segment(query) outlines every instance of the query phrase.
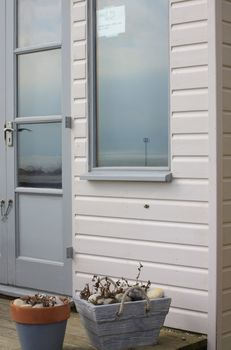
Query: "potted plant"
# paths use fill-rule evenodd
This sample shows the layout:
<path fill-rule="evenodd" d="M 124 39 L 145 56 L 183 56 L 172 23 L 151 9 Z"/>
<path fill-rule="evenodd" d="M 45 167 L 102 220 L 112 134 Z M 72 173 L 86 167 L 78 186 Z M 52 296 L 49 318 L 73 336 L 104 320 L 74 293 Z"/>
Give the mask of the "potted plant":
<path fill-rule="evenodd" d="M 170 307 L 171 299 L 164 296 L 164 291 L 159 288 L 150 288 L 150 281 L 144 284 L 138 280 L 142 266 L 140 263 L 138 275 L 134 284 L 130 285 L 127 280 L 122 279 L 115 282 L 111 279 L 107 277 L 101 278 L 97 276 L 93 277 L 94 284 L 92 290 L 88 283 L 83 290 L 74 297 L 74 301 L 82 322 L 86 329 L 88 335 L 93 346 L 101 350 L 116 350 L 127 349 L 133 347 L 149 345 L 153 345 L 157 343 L 161 327 L 163 326 L 165 319 Z"/>
<path fill-rule="evenodd" d="M 10 305 L 11 317 L 16 323 L 16 328 L 18 332 L 20 342 L 22 350 L 61 350 L 63 345 L 64 338 L 67 321 L 70 315 L 70 301 L 67 297 L 50 296 L 42 294 L 37 294 L 32 296 L 25 296 L 14 300 Z"/>

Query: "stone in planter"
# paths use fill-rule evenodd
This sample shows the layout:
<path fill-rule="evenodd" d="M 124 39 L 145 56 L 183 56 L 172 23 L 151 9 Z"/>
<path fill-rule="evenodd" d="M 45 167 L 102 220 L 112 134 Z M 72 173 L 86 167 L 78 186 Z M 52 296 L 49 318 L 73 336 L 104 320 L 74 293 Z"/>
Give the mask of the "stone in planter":
<path fill-rule="evenodd" d="M 62 350 L 67 321 L 70 315 L 70 303 L 62 304 L 57 304 L 56 306 L 44 307 L 38 307 L 38 305 L 32 306 L 28 304 L 20 305 L 20 302 L 12 302 L 10 307 L 12 319 L 16 322 L 16 329 L 17 329 L 22 350 Z"/>

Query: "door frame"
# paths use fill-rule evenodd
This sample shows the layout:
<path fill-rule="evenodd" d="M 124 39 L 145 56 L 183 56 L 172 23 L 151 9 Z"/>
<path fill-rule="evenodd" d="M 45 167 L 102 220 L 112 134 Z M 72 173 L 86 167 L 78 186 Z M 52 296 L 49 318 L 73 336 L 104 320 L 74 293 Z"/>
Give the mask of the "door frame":
<path fill-rule="evenodd" d="M 71 166 L 71 129 L 66 127 L 65 123 L 66 117 L 71 115 L 71 50 L 71 30 L 70 32 L 71 1 L 61 0 L 62 4 L 62 114 L 62 185 L 63 194 L 62 198 L 63 210 L 63 245 L 64 271 L 66 283 L 64 283 L 65 288 L 64 293 L 70 295 L 72 294 L 72 259 L 66 257 L 66 248 L 72 246 L 72 189 Z M 15 52 L 16 44 L 16 0 L 1 0 L 1 5 L 5 7 L 6 33 L 5 37 L 6 69 L 6 105 L 5 118 L 7 122 L 11 121 L 15 124 L 17 101 L 16 94 L 17 83 L 16 56 Z M 7 147 L 6 169 L 10 170 L 7 174 L 6 184 L 7 194 L 7 201 L 13 198 L 13 209 L 7 221 L 8 271 L 8 285 L 17 287 L 16 282 L 17 232 L 17 223 L 16 202 L 17 198 L 16 187 L 16 160 L 17 158 L 16 147 Z M 14 141 L 16 145 L 16 135 L 14 135 Z"/>

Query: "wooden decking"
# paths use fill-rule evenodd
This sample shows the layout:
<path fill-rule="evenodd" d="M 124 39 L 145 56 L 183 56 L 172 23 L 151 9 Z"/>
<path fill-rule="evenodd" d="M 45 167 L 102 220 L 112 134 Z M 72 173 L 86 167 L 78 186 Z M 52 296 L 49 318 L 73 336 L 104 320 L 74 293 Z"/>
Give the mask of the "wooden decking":
<path fill-rule="evenodd" d="M 203 344 L 205 344 L 205 337 L 167 329 L 163 329 L 159 341 L 159 345 L 137 348 L 137 350 L 167 350 L 186 349 L 201 350 L 207 349 Z M 0 350 L 21 350 L 14 322 L 11 321 L 9 313 L 9 300 L 5 298 L 0 298 Z M 94 348 L 90 344 L 83 328 L 80 323 L 78 314 L 76 312 L 72 312 L 71 317 L 68 321 L 67 329 L 64 344 L 63 350 L 93 350 Z"/>

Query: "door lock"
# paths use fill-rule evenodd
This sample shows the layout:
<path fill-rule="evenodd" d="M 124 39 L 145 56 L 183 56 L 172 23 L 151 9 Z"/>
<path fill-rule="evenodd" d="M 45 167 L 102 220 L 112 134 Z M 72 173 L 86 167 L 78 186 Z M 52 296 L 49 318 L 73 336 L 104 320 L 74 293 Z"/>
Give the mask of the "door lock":
<path fill-rule="evenodd" d="M 4 213 L 5 215 L 4 211 L 5 207 L 5 200 L 1 200 L 0 203 L 0 207 L 1 219 L 5 218 L 4 217 Z"/>
<path fill-rule="evenodd" d="M 13 127 L 13 123 L 11 122 L 7 122 L 7 123 L 4 128 L 4 137 L 6 144 L 8 147 L 12 147 L 13 145 L 13 134 L 14 130 Z"/>

